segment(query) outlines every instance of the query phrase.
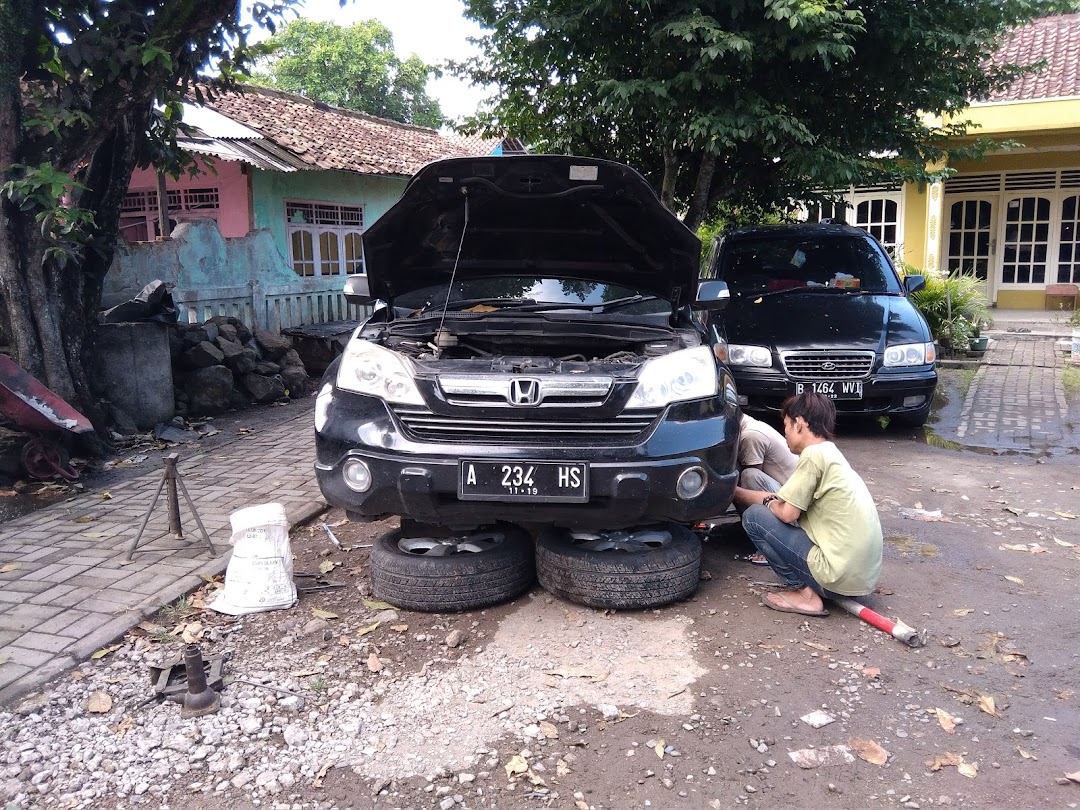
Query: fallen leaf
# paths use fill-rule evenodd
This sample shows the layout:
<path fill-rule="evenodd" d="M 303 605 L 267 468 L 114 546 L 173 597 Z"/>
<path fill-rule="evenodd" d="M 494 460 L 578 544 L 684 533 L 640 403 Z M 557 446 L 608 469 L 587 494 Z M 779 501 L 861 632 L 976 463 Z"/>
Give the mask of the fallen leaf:
<path fill-rule="evenodd" d="M 367 667 L 372 672 L 380 672 L 383 668 L 383 664 L 375 652 L 371 652 L 367 661 Z"/>
<path fill-rule="evenodd" d="M 93 660 L 100 659 L 119 648 L 122 644 L 118 644 L 100 649 L 93 653 L 90 657 Z"/>
<path fill-rule="evenodd" d="M 569 775 L 571 772 L 569 765 L 563 759 L 559 759 L 556 764 L 556 775 L 562 777 Z"/>
<path fill-rule="evenodd" d="M 198 642 L 202 637 L 205 631 L 204 626 L 199 622 L 191 622 L 185 626 L 181 634 L 182 639 L 187 643 L 192 644 Z"/>
<path fill-rule="evenodd" d="M 952 611 L 952 615 L 959 617 L 965 616 L 975 612 L 975 608 L 960 608 Z"/>
<path fill-rule="evenodd" d="M 1048 549 L 1038 544 L 1034 544 L 1029 548 L 1030 553 L 1035 554 L 1046 553 Z"/>
<path fill-rule="evenodd" d="M 998 712 L 995 699 L 992 695 L 986 694 L 981 694 L 977 702 L 978 708 L 982 711 L 996 718 L 1001 719 L 1002 715 Z"/>
<path fill-rule="evenodd" d="M 85 674 L 77 670 L 70 673 L 71 678 L 76 681 L 81 681 L 85 679 Z"/>
<path fill-rule="evenodd" d="M 815 642 L 809 641 L 803 641 L 803 644 L 807 646 L 820 651 L 824 651 L 828 652 L 835 651 L 835 649 L 827 645 Z"/>
<path fill-rule="evenodd" d="M 530 769 L 527 762 L 521 755 L 514 755 L 506 764 L 504 768 L 508 778 L 518 774 L 526 773 Z"/>
<path fill-rule="evenodd" d="M 655 744 L 653 749 L 657 756 L 662 759 L 664 758 L 666 746 L 666 741 L 660 738 Z"/>
<path fill-rule="evenodd" d="M 863 667 L 862 673 L 865 677 L 870 678 L 875 678 L 879 677 L 880 673 L 880 669 L 876 667 Z"/>
<path fill-rule="evenodd" d="M 1077 519 L 1078 515 L 1070 513 L 1057 511 L 1055 509 L 1054 514 L 1060 517 L 1067 519 Z"/>
<path fill-rule="evenodd" d="M 380 626 L 381 622 L 376 622 L 372 624 L 362 628 L 358 629 L 356 635 L 358 636 L 362 636 L 372 632 Z"/>
<path fill-rule="evenodd" d="M 590 810 L 589 806 L 586 802 L 579 800 L 575 800 L 575 806 L 576 810 Z M 755 303 L 761 302 L 759 298 Z"/>
<path fill-rule="evenodd" d="M 335 563 L 328 559 L 321 561 L 319 566 L 319 570 L 323 575 L 330 573 L 335 567 Z"/>
<path fill-rule="evenodd" d="M 557 727 L 551 723 L 546 721 L 539 722 L 539 729 L 542 735 L 547 739 L 557 739 L 559 735 L 558 732 Z"/>
<path fill-rule="evenodd" d="M 395 609 L 395 606 L 383 601 L 364 599 L 362 602 L 365 607 L 374 610 L 380 610 Z"/>
<path fill-rule="evenodd" d="M 971 763 L 961 762 L 957 767 L 959 773 L 966 777 L 974 779 L 977 775 L 978 765 L 977 763 Z"/>
<path fill-rule="evenodd" d="M 960 765 L 963 761 L 963 757 L 961 755 L 949 752 L 942 754 L 936 755 L 934 759 L 926 762 L 926 766 L 931 770 L 936 772 L 940 770 L 944 767 Z"/>
<path fill-rule="evenodd" d="M 1021 517 L 1024 513 L 1024 511 L 1020 509 L 1014 507 L 1006 506 L 1004 510 Z"/>
<path fill-rule="evenodd" d="M 331 654 L 321 654 L 316 660 L 316 662 L 324 664 L 329 663 L 332 658 Z"/>
<path fill-rule="evenodd" d="M 101 498 L 103 500 L 111 500 L 113 496 L 112 496 L 110 492 L 106 491 L 102 493 Z"/>
<path fill-rule="evenodd" d="M 87 711 L 91 713 L 106 713 L 110 711 L 112 707 L 112 699 L 107 693 L 100 691 L 96 691 L 91 693 L 88 699 Z"/>
<path fill-rule="evenodd" d="M 1025 750 L 1018 746 L 1017 745 L 1016 749 L 1019 754 L 1025 759 L 1036 760 L 1037 762 L 1038 757 L 1032 753 Z"/>
<path fill-rule="evenodd" d="M 526 775 L 532 785 L 537 786 L 546 786 L 546 782 L 539 776 L 530 769 L 526 771 Z"/>
<path fill-rule="evenodd" d="M 407 632 L 408 628 L 408 624 L 398 624 L 394 625 L 391 625 L 390 628 L 393 632 L 402 633 Z"/>
<path fill-rule="evenodd" d="M 1022 544 L 1002 544 L 999 548 L 999 550 L 1010 550 L 1024 552 L 1029 552 L 1030 550 L 1029 546 Z"/>
<path fill-rule="evenodd" d="M 16 570 L 22 567 L 22 563 L 15 562 L 4 564 L 0 569 L 0 573 L 5 573 Z"/>
<path fill-rule="evenodd" d="M 131 716 L 125 716 L 120 723 L 110 727 L 113 732 L 120 736 L 122 736 L 134 728 L 134 722 Z"/>
<path fill-rule="evenodd" d="M 347 635 L 341 635 L 338 639 L 339 645 L 343 647 L 347 647 L 351 645 L 351 641 Z"/>
<path fill-rule="evenodd" d="M 206 582 L 210 584 L 215 584 L 219 583 L 223 581 L 223 577 L 220 575 L 212 575 L 203 573 L 199 573 L 198 576 Z"/>
<path fill-rule="evenodd" d="M 338 614 L 331 611 L 324 610 L 317 608 L 312 608 L 312 613 L 315 617 L 329 620 L 330 619 L 335 619 L 339 618 Z"/>
<path fill-rule="evenodd" d="M 852 738 L 849 742 L 849 746 L 859 758 L 871 764 L 880 766 L 886 763 L 890 753 L 884 749 L 875 741 L 869 739 L 857 738 Z"/>
<path fill-rule="evenodd" d="M 1072 548 L 1076 546 L 1075 545 L 1066 541 L 1061 540 L 1055 537 L 1054 536 L 1054 541 L 1057 545 L 1068 548 Z"/>
<path fill-rule="evenodd" d="M 95 518 L 92 516 L 81 516 L 74 519 L 72 522 L 80 524 L 84 524 L 92 522 Z"/>
<path fill-rule="evenodd" d="M 335 764 L 336 760 L 331 760 L 324 763 L 320 768 L 313 781 L 312 786 L 316 788 L 320 788 L 325 777 L 330 768 Z"/>
<path fill-rule="evenodd" d="M 319 674 L 320 670 L 314 669 L 303 669 L 290 672 L 290 676 L 295 677 L 307 677 Z"/>
<path fill-rule="evenodd" d="M 935 708 L 932 710 L 936 713 L 940 726 L 949 734 L 955 733 L 955 717 L 950 714 L 946 711 L 940 708 Z"/>
<path fill-rule="evenodd" d="M 1004 578 L 1008 581 L 1012 582 L 1016 584 L 1023 585 L 1025 581 L 1021 578 L 1009 575 L 1006 575 Z"/>
<path fill-rule="evenodd" d="M 1075 783 L 1080 783 L 1080 771 L 1065 774 L 1065 778 Z"/>

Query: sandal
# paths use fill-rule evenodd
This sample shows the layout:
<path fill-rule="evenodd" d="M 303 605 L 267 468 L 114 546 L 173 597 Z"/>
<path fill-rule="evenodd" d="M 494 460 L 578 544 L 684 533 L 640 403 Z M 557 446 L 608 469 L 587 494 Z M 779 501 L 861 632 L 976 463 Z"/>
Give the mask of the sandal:
<path fill-rule="evenodd" d="M 763 566 L 769 566 L 769 563 L 766 557 L 759 552 L 756 552 L 751 554 L 735 555 L 734 560 L 739 561 L 748 562 L 754 565 Z"/>

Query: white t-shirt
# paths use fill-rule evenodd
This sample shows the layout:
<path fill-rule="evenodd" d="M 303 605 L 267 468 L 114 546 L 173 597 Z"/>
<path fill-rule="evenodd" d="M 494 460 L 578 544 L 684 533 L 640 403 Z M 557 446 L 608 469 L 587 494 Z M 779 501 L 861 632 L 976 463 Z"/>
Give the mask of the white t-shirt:
<path fill-rule="evenodd" d="M 737 461 L 740 470 L 749 467 L 757 467 L 780 484 L 785 483 L 794 471 L 800 458 L 791 452 L 783 435 L 766 423 L 743 414 L 741 419 Z"/>

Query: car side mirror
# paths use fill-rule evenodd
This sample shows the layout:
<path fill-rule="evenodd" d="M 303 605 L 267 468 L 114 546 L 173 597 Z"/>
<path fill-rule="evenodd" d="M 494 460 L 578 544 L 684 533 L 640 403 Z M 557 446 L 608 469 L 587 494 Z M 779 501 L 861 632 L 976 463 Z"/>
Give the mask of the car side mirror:
<path fill-rule="evenodd" d="M 730 297 L 729 287 L 726 282 L 714 280 L 699 281 L 696 298 L 692 308 L 713 312 L 722 311 L 728 304 Z"/>
<path fill-rule="evenodd" d="M 346 301 L 351 304 L 360 306 L 370 304 L 374 299 L 370 293 L 369 282 L 367 276 L 357 276 L 351 276 L 346 279 L 343 290 Z"/>
<path fill-rule="evenodd" d="M 922 275 L 915 274 L 917 275 L 909 275 L 904 278 L 904 285 L 906 290 L 909 294 L 917 291 L 925 287 L 925 277 Z"/>

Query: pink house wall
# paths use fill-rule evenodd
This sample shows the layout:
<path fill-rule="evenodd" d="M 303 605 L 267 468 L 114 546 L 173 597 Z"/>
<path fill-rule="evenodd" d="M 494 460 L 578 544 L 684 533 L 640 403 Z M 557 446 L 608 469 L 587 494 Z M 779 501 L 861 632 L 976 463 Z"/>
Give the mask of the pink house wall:
<path fill-rule="evenodd" d="M 195 178 L 185 175 L 177 180 L 167 176 L 167 190 L 190 188 L 204 188 L 212 186 L 219 188 L 219 203 L 218 224 L 222 237 L 241 237 L 247 235 L 250 229 L 250 201 L 248 175 L 243 172 L 243 164 L 234 161 L 215 160 L 214 170 L 208 170 L 202 160 L 197 158 L 200 172 Z M 128 191 L 157 191 L 157 177 L 152 169 L 136 169 L 132 176 Z"/>

